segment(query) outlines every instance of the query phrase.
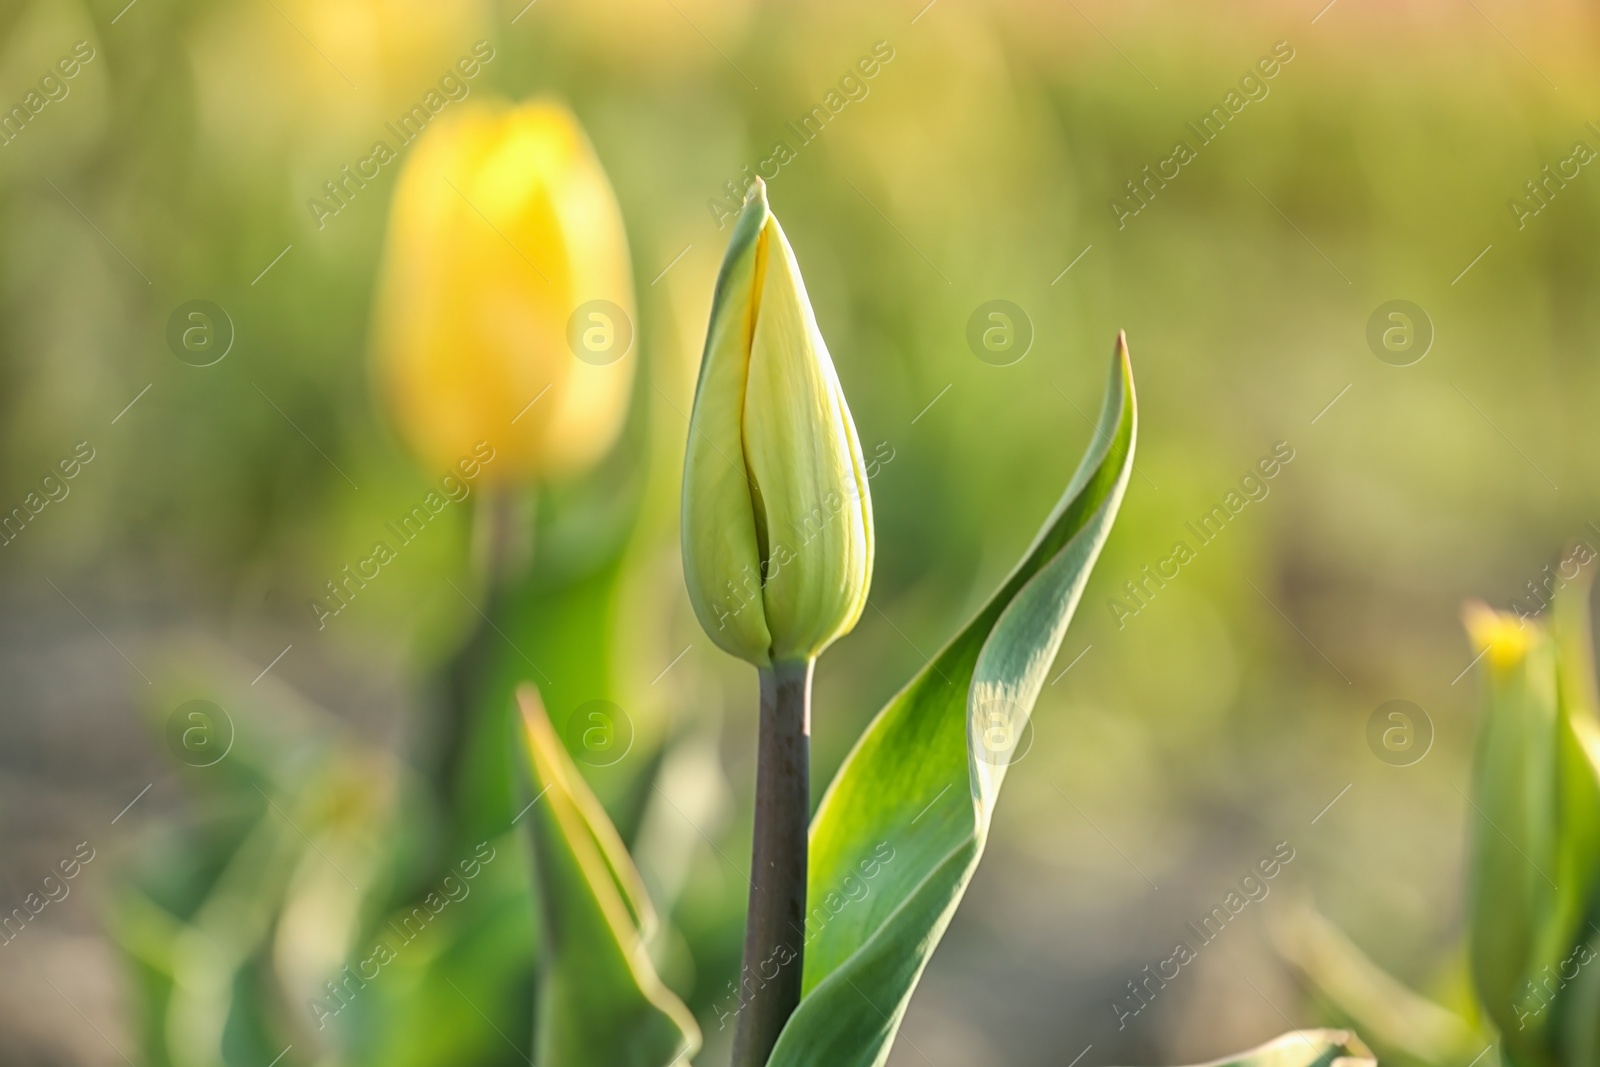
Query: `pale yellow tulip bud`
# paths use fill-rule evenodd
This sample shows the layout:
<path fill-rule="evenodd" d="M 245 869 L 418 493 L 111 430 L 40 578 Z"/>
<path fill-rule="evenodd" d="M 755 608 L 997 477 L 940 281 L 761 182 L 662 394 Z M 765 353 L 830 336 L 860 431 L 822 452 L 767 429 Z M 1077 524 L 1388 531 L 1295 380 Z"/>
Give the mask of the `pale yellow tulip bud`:
<path fill-rule="evenodd" d="M 378 292 L 375 323 L 376 374 L 401 435 L 430 469 L 442 472 L 481 455 L 480 441 L 493 448 L 493 460 L 481 465 L 482 478 L 496 484 L 517 484 L 578 471 L 597 460 L 614 442 L 625 412 L 633 375 L 633 288 L 624 228 L 613 190 L 575 117 L 561 105 L 541 101 L 514 107 L 474 99 L 453 105 L 426 127 L 400 174 L 391 210 L 385 266 Z"/>
<path fill-rule="evenodd" d="M 809 660 L 855 625 L 865 605 L 874 547 L 870 499 L 860 446 L 843 392 L 811 308 L 793 251 L 767 204 L 764 185 L 757 179 L 734 230 L 717 284 L 687 445 L 682 508 L 682 552 L 690 599 L 703 626 L 719 647 L 756 665 Z"/>

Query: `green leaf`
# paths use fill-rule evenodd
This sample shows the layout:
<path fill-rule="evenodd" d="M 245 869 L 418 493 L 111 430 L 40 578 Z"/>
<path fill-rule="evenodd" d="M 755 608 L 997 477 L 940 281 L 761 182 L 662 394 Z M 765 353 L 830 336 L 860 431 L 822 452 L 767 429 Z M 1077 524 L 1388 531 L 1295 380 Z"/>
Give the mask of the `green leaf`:
<path fill-rule="evenodd" d="M 1559 591 L 1555 597 L 1552 631 L 1556 646 L 1558 705 L 1557 768 L 1557 836 L 1553 877 L 1560 887 L 1543 931 L 1532 982 L 1552 975 L 1560 987 L 1551 1008 L 1558 1045 L 1555 1058 L 1566 1067 L 1593 1067 L 1600 1062 L 1600 966 L 1594 965 L 1600 944 L 1600 718 L 1592 654 L 1593 642 L 1588 608 L 1591 576 L 1587 574 Z"/>
<path fill-rule="evenodd" d="M 1555 867 L 1558 717 L 1555 649 L 1542 625 L 1474 605 L 1467 609 L 1466 622 L 1488 665 L 1488 701 L 1479 733 L 1472 794 L 1472 849 L 1469 870 L 1469 955 L 1480 1002 L 1503 1035 L 1505 1048 L 1513 1062 L 1528 1064 L 1550 1062 L 1547 1038 L 1551 1013 L 1529 1011 L 1526 979 L 1538 966 L 1542 928 L 1556 900 Z"/>
<path fill-rule="evenodd" d="M 812 821 L 803 998 L 768 1060 L 773 1067 L 881 1067 L 913 990 L 966 889 L 983 850 L 993 809 L 1015 741 L 1022 731 L 1117 511 L 1132 468 L 1136 421 L 1135 397 L 1125 342 L 1120 335 L 1096 436 L 1065 493 L 1027 554 L 978 616 L 879 713 L 842 765 Z"/>
<path fill-rule="evenodd" d="M 389 892 L 398 866 L 384 846 L 401 836 L 397 814 L 410 812 L 411 786 L 403 768 L 386 753 L 360 743 L 327 715 L 285 688 L 240 689 L 201 657 L 196 663 L 165 668 L 157 693 L 217 693 L 238 736 L 214 765 L 178 767 L 179 779 L 194 795 L 194 819 L 159 823 L 118 879 L 110 909 L 110 929 L 127 963 L 142 1065 L 178 1065 L 267 1062 L 292 1040 L 310 1061 L 334 1061 L 351 1031 L 350 1022 L 374 998 L 353 982 L 340 990 L 356 997 L 348 1014 L 322 983 L 336 978 L 347 944 L 371 945 L 363 932 L 366 903 Z M 174 698 L 158 696 L 149 707 L 154 727 L 163 728 Z M 319 1000 L 336 1021 L 312 1007 Z"/>
<path fill-rule="evenodd" d="M 542 1067 L 661 1067 L 686 1062 L 700 1045 L 699 1029 L 685 1006 L 659 980 L 644 946 L 655 917 L 640 878 L 621 840 L 552 727 L 535 689 L 529 684 L 518 691 L 527 742 L 528 766 L 537 801 L 526 810 L 533 844 L 539 933 L 542 947 L 535 1061 Z"/>
<path fill-rule="evenodd" d="M 1306 899 L 1293 904 L 1288 910 L 1271 913 L 1270 930 L 1278 950 L 1304 974 L 1310 983 L 1346 1021 L 1358 1026 L 1369 1041 L 1385 1055 L 1440 1067 L 1468 1063 L 1485 1045 L 1489 1039 L 1462 1017 L 1407 987 L 1369 958 L 1347 935 Z"/>
<path fill-rule="evenodd" d="M 1376 1067 L 1376 1060 L 1364 1044 L 1352 1032 L 1341 1030 L 1306 1030 L 1291 1032 L 1249 1051 L 1206 1062 L 1195 1067 L 1336 1067 Z"/>
<path fill-rule="evenodd" d="M 1489 656 L 1487 713 L 1481 728 L 1475 782 L 1477 816 L 1471 881 L 1472 911 L 1471 945 L 1474 975 L 1485 1010 L 1501 1029 L 1508 1058 L 1516 1064 L 1594 1064 L 1600 1051 L 1600 1031 L 1595 1022 L 1600 980 L 1586 972 L 1596 953 L 1590 946 L 1600 926 L 1600 746 L 1587 603 L 1588 581 L 1561 590 L 1550 623 L 1469 608 L 1468 625 Z"/>

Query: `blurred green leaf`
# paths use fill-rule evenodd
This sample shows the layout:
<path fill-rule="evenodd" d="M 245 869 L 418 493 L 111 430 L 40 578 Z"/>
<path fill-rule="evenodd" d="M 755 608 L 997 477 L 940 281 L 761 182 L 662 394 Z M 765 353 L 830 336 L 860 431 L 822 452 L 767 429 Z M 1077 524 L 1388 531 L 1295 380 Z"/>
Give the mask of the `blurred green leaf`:
<path fill-rule="evenodd" d="M 1359 1038 L 1349 1031 L 1337 1030 L 1307 1030 L 1289 1032 L 1252 1050 L 1210 1061 L 1194 1067 L 1339 1067 L 1376 1067 L 1377 1061 Z"/>
<path fill-rule="evenodd" d="M 1542 627 L 1476 606 L 1468 609 L 1467 625 L 1487 658 L 1489 698 L 1479 736 L 1473 790 L 1472 858 L 1469 870 L 1470 952 L 1475 984 L 1486 1012 L 1502 1032 L 1507 1053 L 1517 1062 L 1544 1062 L 1544 1033 L 1550 1016 L 1540 1011 L 1519 1022 L 1518 1007 L 1527 997 L 1525 980 L 1535 960 L 1541 921 L 1554 903 L 1555 793 L 1553 786 L 1557 732 L 1557 695 L 1554 647 Z"/>
<path fill-rule="evenodd" d="M 1272 913 L 1271 933 L 1279 951 L 1305 975 L 1311 984 L 1381 1052 L 1415 1063 L 1446 1065 L 1467 1063 L 1486 1046 L 1487 1038 L 1460 1016 L 1405 986 L 1373 961 L 1338 927 L 1306 900 L 1283 913 Z"/>
<path fill-rule="evenodd" d="M 1097 434 L 1069 486 L 1028 554 L 978 616 L 881 711 L 844 762 L 814 817 L 811 834 L 804 996 L 768 1061 L 773 1065 L 880 1065 L 885 1061 L 912 992 L 966 889 L 983 850 L 994 804 L 1009 761 L 1097 556 L 1110 530 L 1132 468 L 1136 423 L 1135 397 L 1125 342 L 1119 336 Z M 864 877 L 876 891 L 845 901 Z"/>
<path fill-rule="evenodd" d="M 1551 624 L 1470 607 L 1467 623 L 1489 658 L 1488 706 L 1480 737 L 1475 783 L 1477 819 L 1471 884 L 1472 904 L 1471 946 L 1474 976 L 1484 1008 L 1501 1029 L 1508 1060 L 1520 1064 L 1593 1064 L 1600 1053 L 1600 983 L 1584 969 L 1596 954 L 1590 944 L 1600 912 L 1600 742 L 1587 605 L 1589 584 L 1585 579 L 1558 593 Z"/>
<path fill-rule="evenodd" d="M 325 1058 L 337 1056 L 349 1031 L 348 1003 L 366 1004 L 355 981 L 334 995 L 324 983 L 337 977 L 351 945 L 362 943 L 369 901 L 387 893 L 401 861 L 392 830 L 410 786 L 404 770 L 383 752 L 363 745 L 315 710 L 280 696 L 233 703 L 238 742 L 216 763 L 183 771 L 205 814 L 191 827 L 166 829 L 120 887 L 111 911 L 111 929 L 127 964 L 138 1014 L 141 1051 L 151 1064 L 203 1067 L 273 1058 L 288 1042 Z"/>
<path fill-rule="evenodd" d="M 1562 1063 L 1571 1067 L 1587 1067 L 1600 1062 L 1600 968 L 1586 966 L 1596 957 L 1594 946 L 1600 935 L 1600 795 L 1600 703 L 1596 700 L 1591 626 L 1588 612 L 1590 576 L 1560 590 L 1555 599 L 1552 630 L 1556 648 L 1559 707 L 1557 746 L 1557 811 L 1558 837 L 1553 876 L 1560 887 L 1543 932 L 1534 982 L 1548 966 L 1562 986 L 1551 1011 Z"/>
<path fill-rule="evenodd" d="M 519 689 L 531 780 L 537 800 L 527 811 L 535 861 L 539 935 L 545 950 L 541 963 L 535 1060 L 543 1067 L 664 1067 L 684 1060 L 700 1047 L 699 1029 L 683 1003 L 659 981 L 644 945 L 655 918 L 642 882 L 622 842 L 556 734 L 533 686 Z"/>

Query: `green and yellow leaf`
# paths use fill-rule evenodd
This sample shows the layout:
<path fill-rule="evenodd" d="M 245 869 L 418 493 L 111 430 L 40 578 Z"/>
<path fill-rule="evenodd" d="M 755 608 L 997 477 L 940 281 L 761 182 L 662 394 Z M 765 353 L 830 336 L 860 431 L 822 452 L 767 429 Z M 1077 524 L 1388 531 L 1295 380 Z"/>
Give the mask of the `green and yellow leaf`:
<path fill-rule="evenodd" d="M 978 865 L 1014 741 L 1019 738 L 1121 501 L 1132 467 L 1137 415 L 1126 342 L 1119 336 L 1099 425 L 1087 454 L 1028 553 L 981 612 L 875 718 L 837 773 L 814 818 L 811 831 L 804 992 L 768 1063 L 777 1067 L 882 1067 L 912 993 Z M 873 892 L 836 910 L 832 905 L 865 877 L 873 877 Z"/>
<path fill-rule="evenodd" d="M 1472 855 L 1468 887 L 1470 903 L 1470 958 L 1479 1000 L 1504 1036 L 1507 1051 L 1533 1063 L 1550 1017 L 1545 1013 L 1519 1025 L 1517 1005 L 1526 999 L 1525 978 L 1536 954 L 1541 919 L 1554 903 L 1555 794 L 1553 787 L 1557 732 L 1555 648 L 1542 627 L 1478 605 L 1467 608 L 1466 625 L 1487 661 L 1489 696 L 1485 720 L 1480 728 L 1472 800 Z"/>
<path fill-rule="evenodd" d="M 518 693 L 525 730 L 529 772 L 536 799 L 527 812 L 533 848 L 539 936 L 543 950 L 537 1008 L 535 1061 L 542 1067 L 663 1067 L 683 1063 L 700 1047 L 700 1032 L 686 1006 L 660 982 L 646 950 L 646 939 L 654 923 L 654 913 L 630 855 L 555 732 L 534 687 L 526 685 Z"/>
<path fill-rule="evenodd" d="M 1290 1032 L 1252 1050 L 1200 1064 L 1194 1067 L 1376 1067 L 1376 1060 L 1364 1044 L 1352 1032 L 1341 1030 L 1305 1030 Z"/>
<path fill-rule="evenodd" d="M 1271 915 L 1270 926 L 1273 939 L 1281 954 L 1299 969 L 1314 989 L 1347 1021 L 1356 1026 L 1381 1051 L 1421 1063 L 1449 1067 L 1469 1062 L 1486 1046 L 1487 1038 L 1465 1018 L 1413 990 L 1383 969 L 1307 899 Z"/>

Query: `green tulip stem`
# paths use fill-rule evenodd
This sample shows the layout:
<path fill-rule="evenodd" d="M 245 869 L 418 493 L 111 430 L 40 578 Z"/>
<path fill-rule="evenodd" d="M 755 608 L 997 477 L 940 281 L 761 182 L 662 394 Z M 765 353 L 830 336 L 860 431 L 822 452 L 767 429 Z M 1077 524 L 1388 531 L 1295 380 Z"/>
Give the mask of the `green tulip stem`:
<path fill-rule="evenodd" d="M 809 719 L 814 658 L 798 662 L 781 662 L 760 669 L 760 715 L 755 809 L 750 892 L 732 1067 L 762 1067 L 767 1061 L 779 1035 L 801 998 L 806 903 L 809 802 Z"/>
<path fill-rule="evenodd" d="M 501 736 L 500 724 L 474 721 L 485 695 L 484 687 L 506 640 L 500 630 L 520 582 L 532 564 L 535 494 L 485 486 L 468 498 L 473 507 L 470 560 L 479 593 L 468 616 L 468 631 L 453 658 L 446 664 L 444 702 L 439 719 L 426 738 L 435 785 L 442 802 L 458 811 L 466 802 L 464 777 L 475 730 L 491 729 Z"/>
<path fill-rule="evenodd" d="M 497 597 L 525 575 L 531 564 L 533 547 L 536 497 L 534 492 L 486 486 L 478 491 L 473 509 L 471 555 L 474 569 L 482 579 L 489 593 Z"/>

